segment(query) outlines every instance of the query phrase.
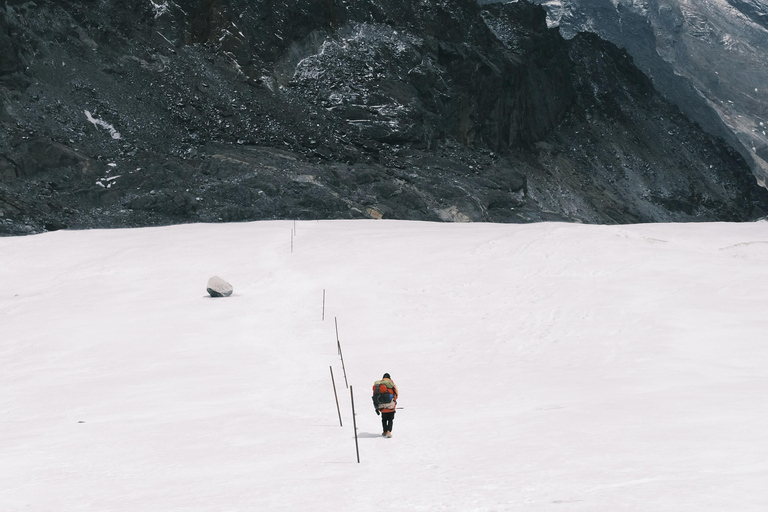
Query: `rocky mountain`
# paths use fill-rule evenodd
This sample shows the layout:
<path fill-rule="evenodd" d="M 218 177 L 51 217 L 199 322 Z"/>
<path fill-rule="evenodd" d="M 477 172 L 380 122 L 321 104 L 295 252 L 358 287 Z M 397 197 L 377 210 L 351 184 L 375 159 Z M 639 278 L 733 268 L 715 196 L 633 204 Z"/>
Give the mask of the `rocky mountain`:
<path fill-rule="evenodd" d="M 745 159 L 723 141 L 705 132 L 659 94 L 626 52 L 590 33 L 567 39 L 547 26 L 545 10 L 523 2 L 482 6 L 471 0 L 327 0 L 322 2 L 247 0 L 71 0 L 5 1 L 0 17 L 0 233 L 8 235 L 68 228 L 112 227 L 285 218 L 387 218 L 456 221 L 521 222 L 563 220 L 599 223 L 752 219 L 768 213 L 768 192 L 756 184 Z"/>
<path fill-rule="evenodd" d="M 708 131 L 725 139 L 742 154 L 750 164 L 757 179 L 764 187 L 768 178 L 768 59 L 768 3 L 764 0 L 709 0 L 705 2 L 690 0 L 532 0 L 548 9 L 548 26 L 557 26 L 567 39 L 585 31 L 593 32 L 627 50 L 639 68 L 651 78 L 656 88 L 688 116 Z"/>

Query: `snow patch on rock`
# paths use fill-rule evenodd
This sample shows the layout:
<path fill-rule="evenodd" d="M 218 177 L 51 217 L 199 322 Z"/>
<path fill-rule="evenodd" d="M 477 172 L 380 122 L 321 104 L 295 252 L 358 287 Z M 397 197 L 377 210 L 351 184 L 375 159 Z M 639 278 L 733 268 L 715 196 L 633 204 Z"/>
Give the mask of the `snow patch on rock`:
<path fill-rule="evenodd" d="M 117 140 L 121 138 L 121 134 L 116 130 L 114 126 L 98 118 L 93 117 L 91 113 L 87 109 L 84 112 L 86 116 L 87 120 L 95 126 L 105 129 L 109 132 L 112 138 Z"/>

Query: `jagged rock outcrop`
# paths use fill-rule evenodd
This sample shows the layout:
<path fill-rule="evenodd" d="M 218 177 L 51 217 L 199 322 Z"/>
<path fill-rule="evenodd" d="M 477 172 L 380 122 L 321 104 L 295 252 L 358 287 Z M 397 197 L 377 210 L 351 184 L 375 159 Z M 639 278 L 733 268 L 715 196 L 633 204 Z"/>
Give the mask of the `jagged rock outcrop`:
<path fill-rule="evenodd" d="M 590 34 L 567 40 L 546 27 L 544 10 L 526 3 L 480 6 L 471 1 L 284 1 L 205 0 L 92 3 L 44 0 L 34 3 L 8 1 L 0 15 L 0 39 L 9 49 L 0 66 L 0 234 L 18 234 L 61 228 L 136 226 L 183 222 L 211 222 L 282 218 L 392 218 L 453 221 L 526 222 L 551 219 L 591 222 L 632 222 L 751 219 L 768 212 L 768 193 L 756 185 L 743 159 L 720 140 L 707 135 L 657 94 L 626 53 Z"/>
<path fill-rule="evenodd" d="M 691 0 L 533 0 L 548 9 L 550 26 L 557 26 L 565 37 L 569 38 L 580 32 L 590 31 L 628 51 L 633 57 L 637 66 L 650 77 L 658 90 L 707 131 L 723 138 L 741 153 L 751 166 L 758 181 L 765 187 L 768 180 L 768 89 L 765 85 L 768 81 L 768 4 L 761 0 L 717 0 L 704 2 Z M 479 0 L 483 3 L 496 0 Z"/>

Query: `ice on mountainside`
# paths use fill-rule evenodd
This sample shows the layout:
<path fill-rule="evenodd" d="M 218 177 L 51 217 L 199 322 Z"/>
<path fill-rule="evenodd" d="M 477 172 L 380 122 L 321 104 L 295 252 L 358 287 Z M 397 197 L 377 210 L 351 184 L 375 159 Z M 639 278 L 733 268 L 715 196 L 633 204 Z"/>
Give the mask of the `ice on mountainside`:
<path fill-rule="evenodd" d="M 91 113 L 87 110 L 84 111 L 87 120 L 95 126 L 102 128 L 108 131 L 113 139 L 121 139 L 121 134 L 110 124 L 106 122 L 101 119 L 93 117 Z"/>
<path fill-rule="evenodd" d="M 169 1 L 165 0 L 159 3 L 152 0 L 150 0 L 150 4 L 151 4 L 154 11 L 155 18 L 157 18 L 168 12 L 169 8 L 168 2 Z"/>

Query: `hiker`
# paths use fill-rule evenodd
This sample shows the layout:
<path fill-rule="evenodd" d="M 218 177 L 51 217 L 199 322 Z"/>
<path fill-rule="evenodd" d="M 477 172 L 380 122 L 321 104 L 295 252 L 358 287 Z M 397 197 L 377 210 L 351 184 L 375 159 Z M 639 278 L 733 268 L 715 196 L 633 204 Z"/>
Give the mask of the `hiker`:
<path fill-rule="evenodd" d="M 381 414 L 383 432 L 382 435 L 389 438 L 393 437 L 391 433 L 392 429 L 398 395 L 398 391 L 388 372 L 383 374 L 382 379 L 375 382 L 373 386 L 373 401 L 375 410 L 377 415 Z"/>

